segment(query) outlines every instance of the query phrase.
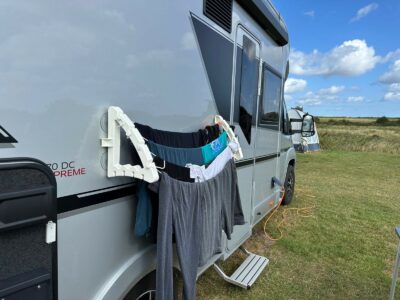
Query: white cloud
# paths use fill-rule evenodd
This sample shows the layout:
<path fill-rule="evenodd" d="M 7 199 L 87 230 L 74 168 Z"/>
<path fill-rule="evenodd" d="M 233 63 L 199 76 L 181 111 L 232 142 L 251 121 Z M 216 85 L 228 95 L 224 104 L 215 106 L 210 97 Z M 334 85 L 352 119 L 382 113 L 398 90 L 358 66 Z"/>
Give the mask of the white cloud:
<path fill-rule="evenodd" d="M 291 72 L 298 75 L 322 75 L 329 76 L 333 75 L 352 76 L 361 75 L 374 68 L 382 59 L 380 56 L 375 55 L 375 51 L 373 47 L 367 45 L 365 40 L 356 39 L 347 41 L 325 53 L 320 53 L 317 49 L 308 54 L 295 50 L 293 50 L 290 56 Z"/>
<path fill-rule="evenodd" d="M 312 18 L 316 17 L 315 16 L 315 11 L 313 10 L 308 11 L 304 12 L 304 15 L 308 16 Z"/>
<path fill-rule="evenodd" d="M 349 96 L 347 99 L 348 102 L 360 102 L 364 101 L 365 97 L 361 96 Z"/>
<path fill-rule="evenodd" d="M 346 88 L 343 86 L 330 86 L 332 87 L 321 89 L 320 89 L 318 93 L 322 95 L 328 94 L 333 95 L 337 94 L 343 91 Z"/>
<path fill-rule="evenodd" d="M 307 81 L 302 79 L 290 78 L 288 78 L 285 83 L 285 94 L 290 94 L 304 91 L 307 85 Z"/>
<path fill-rule="evenodd" d="M 319 105 L 323 103 L 323 102 L 332 101 L 336 101 L 340 99 L 338 95 L 340 93 L 346 88 L 343 86 L 332 86 L 330 87 L 321 89 L 316 92 L 308 91 L 304 96 L 300 97 L 298 103 L 301 105 Z"/>
<path fill-rule="evenodd" d="M 398 59 L 400 59 L 400 49 L 397 49 L 394 51 L 389 52 L 386 56 L 382 58 L 380 62 L 382 63 L 386 63 L 386 62 Z"/>
<path fill-rule="evenodd" d="M 379 78 L 380 82 L 388 84 L 396 83 L 400 83 L 400 59 L 398 60 L 397 60 L 388 68 L 390 69 Z"/>
<path fill-rule="evenodd" d="M 389 101 L 400 101 L 400 83 L 394 83 L 390 85 L 387 92 L 385 94 L 383 98 L 384 100 Z"/>
<path fill-rule="evenodd" d="M 353 17 L 350 21 L 350 22 L 354 22 L 358 21 L 363 18 L 367 16 L 369 14 L 375 10 L 379 7 L 377 3 L 372 3 L 366 6 L 365 6 L 358 10 L 356 16 Z"/>
<path fill-rule="evenodd" d="M 186 32 L 183 36 L 181 40 L 181 45 L 182 49 L 187 50 L 192 50 L 196 48 L 197 47 L 196 43 L 195 38 L 192 32 Z"/>

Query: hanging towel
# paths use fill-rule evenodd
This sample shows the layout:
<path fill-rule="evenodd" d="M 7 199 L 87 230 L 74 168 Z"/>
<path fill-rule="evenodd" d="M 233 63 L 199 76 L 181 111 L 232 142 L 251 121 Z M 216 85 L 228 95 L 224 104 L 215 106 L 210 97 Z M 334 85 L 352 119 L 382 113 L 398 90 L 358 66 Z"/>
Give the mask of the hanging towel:
<path fill-rule="evenodd" d="M 220 135 L 220 137 L 216 139 L 209 144 L 206 145 L 201 148 L 204 162 L 204 164 L 208 165 L 210 163 L 227 147 L 227 134 L 228 133 L 224 132 Z"/>
<path fill-rule="evenodd" d="M 143 137 L 158 144 L 170 147 L 179 148 L 192 148 L 201 147 L 205 145 L 219 136 L 219 126 L 217 125 L 208 126 L 204 129 L 201 129 L 196 132 L 187 133 L 166 131 L 151 128 L 150 126 L 135 123 L 135 126 L 139 131 Z"/>
<path fill-rule="evenodd" d="M 202 166 L 191 164 L 186 165 L 190 170 L 190 177 L 194 179 L 196 183 L 197 182 L 202 182 L 206 180 L 210 179 L 214 177 L 222 171 L 227 162 L 233 158 L 233 153 L 237 151 L 239 145 L 235 142 L 231 142 L 212 162 L 209 166 L 202 165 Z"/>
<path fill-rule="evenodd" d="M 220 136 L 220 137 L 213 141 L 213 142 L 202 147 L 194 148 L 175 148 L 162 145 L 155 143 L 152 141 L 148 140 L 147 144 L 151 152 L 162 159 L 171 163 L 184 167 L 188 164 L 204 165 L 211 161 L 220 153 L 226 148 L 227 144 L 227 135 L 224 131 Z"/>
<path fill-rule="evenodd" d="M 152 222 L 152 207 L 148 191 L 147 190 L 147 183 L 141 180 L 137 184 L 137 196 L 136 217 L 134 231 L 136 236 L 140 237 L 145 235 L 149 233 L 151 228 Z"/>
<path fill-rule="evenodd" d="M 183 281 L 183 299 L 188 300 L 195 299 L 197 268 L 207 263 L 213 255 L 222 252 L 222 229 L 230 240 L 234 225 L 240 225 L 245 223 L 237 184 L 237 175 L 234 161 L 230 160 L 223 169 L 216 177 L 201 183 L 189 183 L 175 180 L 162 171 L 160 181 L 149 185 L 154 190 L 159 192 L 159 210 L 157 240 L 156 300 L 173 299 L 173 257 L 172 234 L 175 234 L 176 245 Z"/>

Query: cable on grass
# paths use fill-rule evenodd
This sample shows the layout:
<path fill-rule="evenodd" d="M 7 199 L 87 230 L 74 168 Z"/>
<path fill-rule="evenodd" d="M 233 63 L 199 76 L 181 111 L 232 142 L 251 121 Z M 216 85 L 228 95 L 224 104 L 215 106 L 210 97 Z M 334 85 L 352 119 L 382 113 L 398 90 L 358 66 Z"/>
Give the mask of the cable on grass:
<path fill-rule="evenodd" d="M 295 210 L 297 215 L 300 217 L 305 217 L 303 218 L 311 217 L 313 216 L 312 211 L 316 206 L 315 205 L 315 204 L 311 206 L 302 208 L 284 208 L 284 210 L 282 214 L 282 220 L 278 223 L 277 227 L 276 227 L 279 232 L 279 236 L 275 238 L 270 236 L 266 231 L 266 227 L 269 221 L 281 205 L 285 195 L 285 191 L 283 186 L 281 192 L 281 196 L 278 204 L 272 212 L 264 223 L 264 228 L 263 226 L 264 233 L 267 238 L 272 241 L 277 241 L 283 238 L 283 233 L 281 229 L 281 226 L 286 222 L 287 212 L 291 210 Z"/>

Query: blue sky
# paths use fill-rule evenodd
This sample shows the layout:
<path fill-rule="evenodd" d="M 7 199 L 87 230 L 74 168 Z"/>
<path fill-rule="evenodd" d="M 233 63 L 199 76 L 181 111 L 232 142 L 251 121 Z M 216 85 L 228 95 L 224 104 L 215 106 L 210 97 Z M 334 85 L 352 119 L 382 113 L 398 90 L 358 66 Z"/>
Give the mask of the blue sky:
<path fill-rule="evenodd" d="M 285 96 L 288 106 L 302 105 L 310 113 L 323 116 L 383 116 L 400 117 L 400 0 L 369 1 L 353 0 L 338 0 L 334 1 L 312 0 L 274 0 L 273 2 L 285 20 L 289 31 L 291 47 L 291 54 L 290 59 L 291 71 L 285 89 Z"/>

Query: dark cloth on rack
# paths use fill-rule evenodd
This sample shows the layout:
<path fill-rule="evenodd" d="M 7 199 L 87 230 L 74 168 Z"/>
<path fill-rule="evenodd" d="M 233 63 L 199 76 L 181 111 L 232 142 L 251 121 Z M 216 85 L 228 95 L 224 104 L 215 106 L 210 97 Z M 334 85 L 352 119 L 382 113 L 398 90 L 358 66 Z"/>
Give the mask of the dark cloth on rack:
<path fill-rule="evenodd" d="M 150 198 L 149 192 L 147 188 L 147 183 L 141 180 L 139 180 L 137 184 L 137 190 L 136 195 L 137 199 L 136 212 L 135 225 L 134 229 L 135 235 L 139 237 L 144 236 L 149 236 L 151 233 L 151 229 L 153 225 L 154 219 L 156 219 L 158 215 L 153 215 L 153 207 L 152 202 Z M 155 204 L 158 206 L 158 203 Z"/>
<path fill-rule="evenodd" d="M 148 139 L 147 144 L 151 152 L 162 159 L 172 163 L 180 166 L 185 167 L 186 164 L 191 163 L 200 165 L 204 164 L 202 154 L 201 147 L 193 148 L 177 148 L 166 146 L 159 144 L 155 143 Z"/>
<path fill-rule="evenodd" d="M 146 182 L 139 180 L 137 186 L 137 191 L 136 195 L 137 199 L 135 226 L 135 235 L 139 237 L 144 236 L 152 243 L 156 243 L 158 210 L 158 193 L 148 190 Z M 156 156 L 152 160 L 158 168 L 163 168 L 159 170 L 165 172 L 170 176 L 175 179 L 186 182 L 193 182 L 196 180 L 190 177 L 190 169 L 167 162 Z"/>
<path fill-rule="evenodd" d="M 218 125 L 216 124 L 214 125 L 212 125 L 206 126 L 205 131 L 206 129 L 208 139 L 207 142 L 207 144 L 214 140 L 218 138 L 221 133 L 221 132 Z"/>
<path fill-rule="evenodd" d="M 210 163 L 211 161 L 227 147 L 227 135 L 224 131 L 219 137 L 210 143 L 204 146 L 195 148 L 176 148 L 158 144 L 152 141 L 148 140 L 147 144 L 151 152 L 162 159 L 177 165 L 184 167 L 188 164 L 203 165 Z"/>
<path fill-rule="evenodd" d="M 187 133 L 166 131 L 151 128 L 150 126 L 135 123 L 135 126 L 139 131 L 144 138 L 158 144 L 170 147 L 181 148 L 192 148 L 201 147 L 205 145 L 219 136 L 219 132 L 216 136 L 217 129 L 220 130 L 218 125 L 207 126 L 206 129 L 201 129 L 196 132 Z"/>
<path fill-rule="evenodd" d="M 190 169 L 185 167 L 180 166 L 164 160 L 159 157 L 155 156 L 154 158 L 153 156 L 153 161 L 160 171 L 166 172 L 168 175 L 175 179 L 182 181 L 189 182 L 194 182 L 195 180 L 194 179 L 190 177 Z"/>
<path fill-rule="evenodd" d="M 195 179 L 190 177 L 190 169 L 185 167 L 179 166 L 163 160 L 158 157 L 154 157 L 153 160 L 157 167 L 164 167 L 164 169 L 160 169 L 160 171 L 166 172 L 169 176 L 175 179 L 186 182 L 195 182 Z M 152 212 L 151 224 L 147 236 L 148 240 L 152 243 L 156 243 L 157 235 L 158 217 L 159 197 L 158 193 L 151 190 L 147 189 L 149 200 L 151 204 Z"/>
<path fill-rule="evenodd" d="M 200 183 L 189 183 L 175 180 L 162 171 L 159 181 L 148 186 L 159 192 L 159 210 L 157 240 L 157 290 L 156 295 L 157 299 L 173 299 L 173 257 L 172 234 L 175 234 L 177 252 L 182 274 L 184 291 L 183 296 L 184 300 L 195 299 L 195 286 L 198 267 L 203 265 L 214 255 L 222 252 L 222 230 L 224 230 L 229 240 L 233 231 L 233 225 L 240 225 L 245 223 L 237 184 L 237 175 L 234 161 L 230 160 L 219 174 L 213 178 Z"/>

